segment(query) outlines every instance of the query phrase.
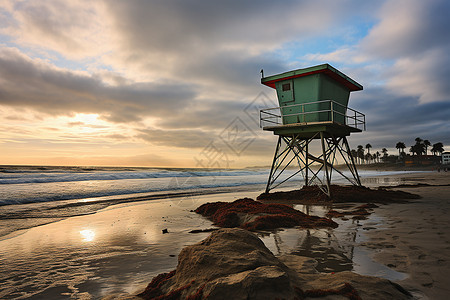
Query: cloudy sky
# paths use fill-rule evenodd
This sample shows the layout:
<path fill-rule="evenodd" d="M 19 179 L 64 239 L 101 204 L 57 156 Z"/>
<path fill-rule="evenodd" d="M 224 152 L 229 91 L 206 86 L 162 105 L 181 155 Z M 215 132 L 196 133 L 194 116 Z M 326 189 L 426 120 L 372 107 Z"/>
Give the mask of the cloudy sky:
<path fill-rule="evenodd" d="M 0 164 L 69 165 L 114 165 L 192 167 L 240 167 L 269 164 L 274 150 L 276 137 L 258 128 L 256 110 L 273 104 L 276 96 L 274 90 L 260 84 L 260 69 L 267 75 L 328 62 L 362 84 L 365 90 L 351 94 L 349 106 L 366 114 L 367 131 L 350 137 L 351 148 L 370 143 L 375 151 L 385 147 L 395 154 L 395 142 L 402 141 L 411 147 L 416 137 L 444 143 L 445 150 L 450 150 L 450 34 L 450 0 L 402 0 L 370 1 L 348 0 L 282 1 L 202 1 L 196 0 L 162 1 L 20 0 L 14 1 L 0 0 Z"/>

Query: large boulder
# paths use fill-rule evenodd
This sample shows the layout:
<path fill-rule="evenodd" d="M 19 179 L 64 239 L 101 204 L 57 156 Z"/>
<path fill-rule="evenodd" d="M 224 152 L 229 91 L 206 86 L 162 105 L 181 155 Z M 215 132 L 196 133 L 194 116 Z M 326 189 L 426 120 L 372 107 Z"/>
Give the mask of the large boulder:
<path fill-rule="evenodd" d="M 237 228 L 225 228 L 213 232 L 209 237 L 197 244 L 186 247 L 180 252 L 178 259 L 178 265 L 175 271 L 155 277 L 143 293 L 138 295 L 145 299 L 201 299 L 307 299 L 311 297 L 327 297 L 324 299 L 360 299 L 358 294 L 364 295 L 363 299 L 386 299 L 387 294 L 391 299 L 408 299 L 407 295 L 387 280 L 358 275 L 347 271 L 343 276 L 318 273 L 314 268 L 314 260 L 292 255 L 280 259 L 274 256 L 256 235 L 248 231 Z"/>
<path fill-rule="evenodd" d="M 237 228 L 233 229 L 229 228 L 213 232 L 209 237 L 197 244 L 186 247 L 181 251 L 178 257 L 178 264 L 175 274 L 169 278 L 160 287 L 162 294 L 169 294 L 173 291 L 181 290 L 180 299 L 198 293 L 200 297 L 207 295 L 211 299 L 273 299 L 277 298 L 291 299 L 295 297 L 295 290 L 291 284 L 290 271 L 282 262 L 277 259 L 257 236 L 245 230 Z M 145 291 L 141 296 L 145 296 Z"/>

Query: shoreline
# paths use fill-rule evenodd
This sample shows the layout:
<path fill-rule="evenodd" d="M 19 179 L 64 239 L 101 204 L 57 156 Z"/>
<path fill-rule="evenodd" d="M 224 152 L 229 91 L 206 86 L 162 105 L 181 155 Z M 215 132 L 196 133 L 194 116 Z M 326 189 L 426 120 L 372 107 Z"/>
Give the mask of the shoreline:
<path fill-rule="evenodd" d="M 175 269 L 178 252 L 185 246 L 198 242 L 208 236 L 208 233 L 189 234 L 189 230 L 212 228 L 211 221 L 189 211 L 206 202 L 230 201 L 246 197 L 256 198 L 261 190 L 250 192 L 245 188 L 239 192 L 204 195 L 193 198 L 165 199 L 123 203 L 103 208 L 94 214 L 69 217 L 60 221 L 20 231 L 18 235 L 9 235 L 7 239 L 0 240 L 0 245 L 3 250 L 0 257 L 4 269 L 0 273 L 6 274 L 12 270 L 18 274 L 7 276 L 6 285 L 24 293 L 36 293 L 40 296 L 68 298 L 73 297 L 99 298 L 115 293 L 136 294 L 157 274 Z M 422 232 L 428 239 L 420 242 L 416 233 L 409 234 L 408 227 L 418 227 L 414 223 L 417 219 L 409 219 L 408 213 L 428 203 L 430 214 L 442 209 L 438 203 L 449 187 L 424 187 L 398 188 L 416 194 L 423 194 L 421 199 L 404 204 L 388 204 L 374 210 L 372 219 L 351 223 L 339 221 L 339 226 L 335 231 L 309 230 L 310 241 L 321 240 L 325 243 L 329 233 L 336 236 L 331 242 L 340 245 L 342 253 L 353 259 L 360 258 L 359 262 L 345 260 L 345 255 L 323 251 L 326 255 L 339 256 L 335 261 L 338 266 L 342 265 L 346 268 L 355 268 L 355 263 L 359 263 L 359 274 L 368 271 L 363 268 L 368 265 L 367 256 L 382 270 L 409 274 L 408 278 L 397 282 L 414 292 L 418 299 L 427 299 L 428 295 L 439 296 L 447 292 L 444 286 L 450 286 L 436 261 L 446 270 L 448 262 L 445 256 L 449 241 L 443 241 L 444 247 L 437 245 L 437 254 L 433 247 L 434 241 L 428 238 L 429 232 L 445 232 L 433 238 L 446 237 L 447 230 L 445 222 L 431 225 Z M 282 254 L 298 250 L 299 243 L 308 231 L 296 229 L 284 229 L 274 233 L 263 233 L 259 235 L 272 252 Z M 401 175 L 384 175 L 368 183 L 370 187 L 388 184 L 424 182 L 437 185 L 441 181 L 448 183 L 450 173 L 415 172 Z M 326 214 L 328 207 L 313 206 L 308 207 L 297 207 L 314 215 Z M 43 276 L 27 278 L 28 272 L 33 272 L 33 268 L 40 268 Z M 15 291 L 0 289 L 1 298 Z M 72 271 L 67 265 L 77 265 L 77 272 Z M 420 273 L 425 265 L 430 276 Z M 401 227 L 397 224 L 404 224 L 400 235 L 394 233 Z M 426 260 L 421 253 L 433 252 Z M 446 191 L 435 198 L 436 190 Z M 46 280 L 51 280 L 53 285 L 45 286 Z M 170 234 L 164 234 L 160 231 L 166 228 Z M 397 258 L 397 251 L 402 251 L 402 256 Z M 326 263 L 321 269 L 328 271 Z M 54 268 L 62 268 L 54 274 Z M 431 276 L 434 282 L 426 281 Z M 349 241 L 349 232 L 353 237 Z M 432 201 L 426 202 L 431 197 Z"/>
<path fill-rule="evenodd" d="M 130 194 L 83 199 L 65 200 L 8 205 L 0 206 L 0 240 L 7 239 L 9 234 L 13 234 L 17 231 L 25 230 L 44 225 L 79 216 L 92 215 L 105 209 L 118 205 L 130 203 L 150 202 L 172 201 L 175 199 L 180 199 L 174 201 L 181 201 L 184 199 L 191 199 L 203 196 L 225 194 L 230 193 L 240 193 L 246 191 L 252 192 L 261 190 L 261 185 L 243 186 L 195 189 L 191 190 L 176 190 L 147 193 L 144 195 L 136 195 Z"/>
<path fill-rule="evenodd" d="M 222 187 L 218 187 L 184 190 L 171 190 L 156 192 L 107 196 L 101 197 L 54 201 L 4 205 L 0 206 L 0 241 L 7 238 L 9 234 L 13 234 L 17 231 L 30 229 L 38 226 L 60 221 L 72 217 L 93 214 L 112 206 L 127 203 L 134 203 L 150 201 L 165 201 L 174 198 L 180 198 L 178 199 L 197 197 L 208 195 L 259 191 L 260 192 L 264 190 L 266 184 L 253 184 L 249 185 Z M 368 187 L 375 186 L 379 184 L 396 184 L 397 180 L 387 182 L 380 179 L 387 176 L 383 174 L 376 176 L 362 177 L 362 183 Z M 297 188 L 295 181 L 285 185 L 279 190 L 289 190 Z M 415 173 L 422 171 L 405 171 Z M 396 178 L 404 175 L 401 174 L 392 178 Z"/>

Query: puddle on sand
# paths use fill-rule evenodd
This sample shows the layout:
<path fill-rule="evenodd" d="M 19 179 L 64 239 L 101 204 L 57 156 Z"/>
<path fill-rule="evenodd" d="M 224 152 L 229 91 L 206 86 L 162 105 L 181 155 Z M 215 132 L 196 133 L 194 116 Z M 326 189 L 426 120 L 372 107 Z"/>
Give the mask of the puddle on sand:
<path fill-rule="evenodd" d="M 370 252 L 362 247 L 355 247 L 353 254 L 353 271 L 359 274 L 380 277 L 394 281 L 400 281 L 408 277 L 408 275 L 404 273 L 398 272 L 382 264 L 378 263 L 374 261 L 370 258 Z"/>
<path fill-rule="evenodd" d="M 346 271 L 352 271 L 359 274 L 380 277 L 395 281 L 399 281 L 405 279 L 408 275 L 394 270 L 371 259 L 372 251 L 358 245 L 367 239 L 363 231 L 381 229 L 383 222 L 382 218 L 372 213 L 366 220 L 354 220 L 352 219 L 345 221 L 338 219 L 334 219 L 340 226 L 335 229 L 303 229 L 293 228 L 281 230 L 274 233 L 260 234 L 260 237 L 268 248 L 276 255 L 291 254 L 313 258 L 317 261 L 316 269 L 320 272 L 328 273 Z M 329 208 L 322 206 L 316 206 L 296 205 L 295 208 L 306 213 L 307 211 L 313 215 L 324 216 Z"/>

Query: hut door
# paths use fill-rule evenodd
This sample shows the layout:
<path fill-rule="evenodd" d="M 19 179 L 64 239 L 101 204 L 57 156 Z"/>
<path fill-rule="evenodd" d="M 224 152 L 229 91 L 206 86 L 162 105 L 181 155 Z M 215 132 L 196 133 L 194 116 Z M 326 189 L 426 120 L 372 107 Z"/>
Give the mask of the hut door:
<path fill-rule="evenodd" d="M 294 102 L 293 84 L 292 80 L 287 80 L 279 83 L 277 87 L 277 92 L 280 103 L 280 106 L 292 105 Z"/>
<path fill-rule="evenodd" d="M 277 93 L 283 117 L 283 124 L 297 123 L 297 116 L 291 116 L 294 112 L 295 108 L 290 106 L 295 104 L 293 85 L 293 80 L 286 80 L 281 82 L 276 85 Z"/>

